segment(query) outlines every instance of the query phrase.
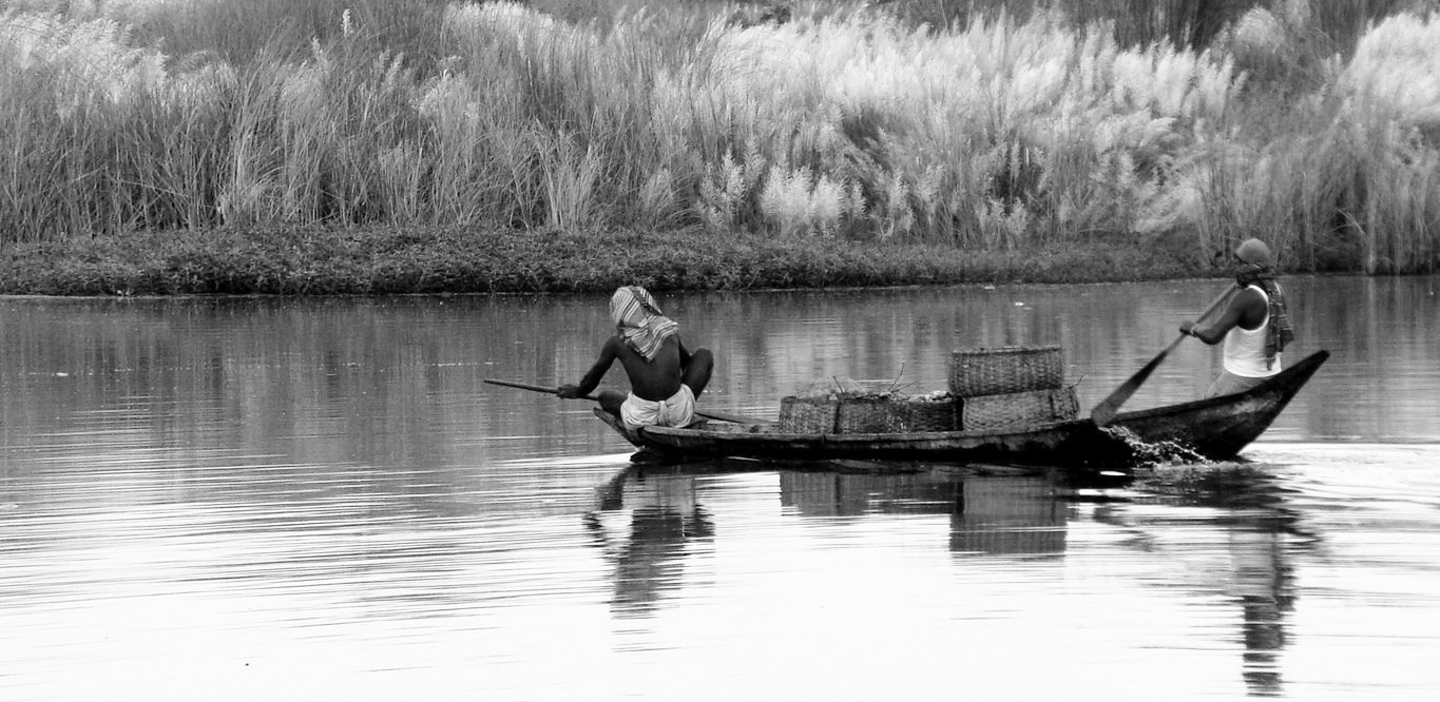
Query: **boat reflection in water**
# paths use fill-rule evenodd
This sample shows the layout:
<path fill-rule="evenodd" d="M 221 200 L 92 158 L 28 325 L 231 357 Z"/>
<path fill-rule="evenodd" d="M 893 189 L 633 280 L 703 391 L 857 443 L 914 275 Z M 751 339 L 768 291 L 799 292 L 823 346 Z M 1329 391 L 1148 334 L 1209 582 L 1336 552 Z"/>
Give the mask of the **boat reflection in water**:
<path fill-rule="evenodd" d="M 685 565 L 697 546 L 716 537 L 716 522 L 699 497 L 699 482 L 723 473 L 778 474 L 778 499 L 782 514 L 813 521 L 883 515 L 942 515 L 950 517 L 949 548 L 958 554 L 1060 556 L 1065 551 L 1067 518 L 1073 509 L 1056 496 L 1057 487 L 1047 478 L 1032 476 L 998 477 L 927 473 L 878 475 L 823 471 L 757 471 L 753 462 L 728 460 L 675 467 L 629 467 L 597 490 L 596 508 L 585 515 L 585 523 L 613 569 L 612 611 L 617 618 L 636 618 L 653 614 L 663 597 L 681 588 Z M 775 499 L 773 486 L 766 499 Z"/>
<path fill-rule="evenodd" d="M 958 552 L 974 552 L 995 555 L 1057 556 L 1065 552 L 1067 539 L 1066 525 L 1071 516 L 1069 506 L 1056 498 L 1056 488 L 1048 479 L 1037 477 L 982 477 L 969 479 L 960 484 L 962 496 L 952 517 L 951 549 Z"/>
<path fill-rule="evenodd" d="M 1057 487 L 1050 479 L 1034 476 L 1004 476 L 866 475 L 793 472 L 780 474 L 781 502 L 808 516 L 857 516 L 867 514 L 950 515 L 950 550 L 995 555 L 1061 555 L 1065 549 L 1068 505 L 1056 498 Z"/>
<path fill-rule="evenodd" d="M 1018 559 L 1028 567 L 1058 567 L 1066 560 L 1073 524 L 1090 521 L 1100 529 L 1121 533 L 1121 561 L 1113 564 L 1116 574 L 1132 573 L 1148 587 L 1194 592 L 1197 602 L 1214 603 L 1216 595 L 1237 607 L 1241 628 L 1216 631 L 1218 639 L 1242 646 L 1242 675 L 1249 693 L 1260 697 L 1282 694 L 1279 656 L 1286 644 L 1286 617 L 1294 608 L 1294 586 L 1286 550 L 1310 543 L 1267 479 L 1249 468 L 1212 483 L 1136 485 L 1092 501 L 1087 494 L 1038 475 L 986 475 L 933 472 L 884 475 L 802 470 L 759 470 L 740 460 L 673 467 L 629 467 L 598 490 L 596 508 L 584 517 L 613 572 L 612 614 L 617 620 L 656 616 L 668 596 L 684 607 L 683 587 L 707 587 L 696 574 L 714 570 L 704 560 L 723 548 L 728 553 L 765 548 L 768 539 L 792 538 L 794 525 L 845 528 L 873 519 L 898 516 L 945 516 L 949 524 L 948 549 L 961 571 L 970 559 Z M 722 515 L 752 515 L 734 525 L 714 516 L 704 502 L 727 506 Z M 729 508 L 733 502 L 758 499 L 779 509 Z M 756 511 L 775 515 L 775 522 L 755 523 Z M 1098 557 L 1092 548 L 1072 556 L 1087 559 Z M 725 482 L 743 472 L 755 480 Z"/>

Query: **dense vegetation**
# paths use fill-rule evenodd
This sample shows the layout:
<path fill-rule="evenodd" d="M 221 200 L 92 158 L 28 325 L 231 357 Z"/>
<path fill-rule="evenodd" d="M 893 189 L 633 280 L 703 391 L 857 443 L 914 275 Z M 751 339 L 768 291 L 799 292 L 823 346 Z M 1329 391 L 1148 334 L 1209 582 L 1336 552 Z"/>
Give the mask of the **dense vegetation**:
<path fill-rule="evenodd" d="M 740 234 L 720 238 L 696 229 L 663 232 L 609 231 L 602 235 L 544 230 L 498 231 L 435 229 L 425 227 L 320 229 L 272 226 L 242 230 L 159 232 L 10 246 L 0 251 L 0 294 L 111 295 L 217 294 L 392 294 L 467 292 L 609 292 L 619 285 L 639 284 L 655 290 L 785 288 L 1015 282 L 1058 283 L 1175 278 L 1195 272 L 1180 260 L 1155 257 L 1149 249 L 1106 238 L 1077 246 L 1066 243 L 1025 251 L 965 252 L 951 246 L 834 240 L 818 247 L 813 240 Z"/>
<path fill-rule="evenodd" d="M 850 255 L 860 271 L 873 258 L 929 263 L 929 273 L 898 265 L 879 281 L 989 278 L 1011 260 L 1015 277 L 1066 278 L 1143 277 L 1129 267 L 1202 272 L 1214 252 L 1252 234 L 1270 239 L 1291 269 L 1380 273 L 1434 271 L 1440 253 L 1440 24 L 1435 0 L 1163 0 L 798 2 L 780 5 L 566 1 L 451 3 L 425 0 L 0 0 L 0 244 L 6 247 L 3 290 L 92 291 L 71 277 L 79 261 L 117 255 L 169 260 L 181 249 L 221 266 L 200 289 L 278 287 L 224 282 L 245 279 L 239 250 L 277 255 L 286 236 L 343 251 L 354 241 L 411 241 L 357 250 L 379 258 L 365 268 L 446 266 L 446 246 L 472 256 L 448 289 L 492 289 L 537 267 L 578 280 L 609 281 L 626 256 L 559 263 L 571 240 L 612 252 L 625 241 L 721 272 L 696 286 L 738 285 L 748 258 L 733 255 L 761 240 L 785 261 Z M 332 270 L 318 290 L 390 289 L 343 276 Z M 558 242 L 511 261 L 487 255 L 540 238 Z M 1112 252 L 1131 248 L 1146 252 L 1107 272 Z M 23 274 L 48 260 L 58 272 Z M 1076 249 L 1095 251 L 1094 262 L 1081 265 Z"/>

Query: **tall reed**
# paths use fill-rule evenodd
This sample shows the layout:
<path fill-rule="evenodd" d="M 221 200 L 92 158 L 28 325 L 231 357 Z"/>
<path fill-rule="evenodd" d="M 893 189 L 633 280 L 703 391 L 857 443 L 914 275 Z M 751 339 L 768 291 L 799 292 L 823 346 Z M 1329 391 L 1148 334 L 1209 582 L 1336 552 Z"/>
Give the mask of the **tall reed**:
<path fill-rule="evenodd" d="M 879 10 L 857 4 L 796 3 L 788 20 L 727 6 L 712 14 L 627 10 L 590 18 L 569 5 L 564 19 L 522 4 L 363 0 L 70 2 L 70 14 L 7 11 L 0 19 L 0 154 L 1 238 L 35 240 L 102 232 L 273 223 L 488 225 L 577 229 L 637 224 L 803 236 L 894 239 L 980 249 L 1018 249 L 1097 236 L 1140 236 L 1196 261 L 1248 234 L 1273 237 L 1291 260 L 1316 269 L 1356 265 L 1377 273 L 1435 266 L 1437 133 L 1436 20 L 1421 13 L 1396 13 L 1336 53 L 1322 40 L 1397 2 L 1372 1 L 1350 13 L 1304 0 L 1207 4 L 1177 0 L 1147 6 L 1144 21 L 1160 25 L 1193 11 L 1227 8 L 1214 40 L 1201 47 L 1168 29 L 1142 41 L 1115 23 L 1128 2 L 1020 3 L 1025 12 L 988 12 L 981 1 L 946 23 L 914 24 L 915 3 Z M 259 12 L 284 12 L 283 32 Z"/>
<path fill-rule="evenodd" d="M 1440 262 L 1440 109 L 1440 84 L 1431 68 L 1440 58 L 1440 19 L 1406 14 L 1386 19 L 1364 35 L 1348 63 L 1333 63 L 1323 89 L 1305 98 L 1300 108 L 1251 110 L 1241 122 L 1249 129 L 1211 144 L 1194 178 L 1182 183 L 1174 200 L 1185 213 L 1174 216 L 1210 250 L 1252 234 L 1269 238 L 1290 255 L 1291 262 L 1313 270 L 1361 270 L 1371 273 L 1430 271 Z"/>
<path fill-rule="evenodd" d="M 683 119 L 662 122 L 680 133 L 669 138 L 699 145 L 705 162 L 699 206 L 720 223 L 731 224 L 750 215 L 786 231 L 796 231 L 794 208 L 824 212 L 814 227 L 982 247 L 1030 245 L 1078 231 L 1130 231 L 1196 133 L 1224 117 L 1238 83 L 1226 62 L 1160 45 L 1139 50 L 1124 49 L 1097 27 L 1081 34 L 1044 18 L 1018 24 L 1006 18 L 943 31 L 910 28 L 885 18 L 856 15 L 735 30 L 716 22 L 697 52 L 697 70 L 661 87 L 680 92 L 659 100 Z M 784 199 L 766 179 L 784 178 Z"/>

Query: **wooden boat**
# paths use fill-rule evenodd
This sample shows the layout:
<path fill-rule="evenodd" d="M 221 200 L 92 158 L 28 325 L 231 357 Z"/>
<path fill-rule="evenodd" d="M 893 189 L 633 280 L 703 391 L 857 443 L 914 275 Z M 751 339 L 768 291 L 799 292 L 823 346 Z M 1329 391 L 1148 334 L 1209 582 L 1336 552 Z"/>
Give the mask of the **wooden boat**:
<path fill-rule="evenodd" d="M 708 422 L 686 428 L 652 427 L 628 430 L 612 415 L 597 408 L 595 414 L 649 456 L 677 460 L 730 457 L 803 461 L 841 459 L 951 463 L 983 462 L 1055 467 L 1098 468 L 1133 466 L 1162 454 L 1198 460 L 1229 460 L 1263 433 L 1330 355 L 1319 350 L 1256 387 L 1242 393 L 1117 414 L 1105 427 L 1085 418 L 1001 432 L 950 431 L 877 434 L 800 434 L 779 432 L 774 425 Z"/>

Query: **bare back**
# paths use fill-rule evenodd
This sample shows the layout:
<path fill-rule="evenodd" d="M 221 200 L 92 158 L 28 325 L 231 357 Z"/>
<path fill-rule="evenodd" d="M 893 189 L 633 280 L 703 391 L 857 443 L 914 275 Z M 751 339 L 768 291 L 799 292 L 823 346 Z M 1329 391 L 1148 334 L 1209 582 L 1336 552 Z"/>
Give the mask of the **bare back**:
<path fill-rule="evenodd" d="M 682 348 L 678 335 L 673 335 L 664 341 L 654 359 L 648 361 L 627 344 L 618 334 L 606 341 L 606 348 L 624 367 L 631 384 L 631 392 L 642 399 L 657 401 L 670 398 L 681 388 L 683 367 Z"/>

